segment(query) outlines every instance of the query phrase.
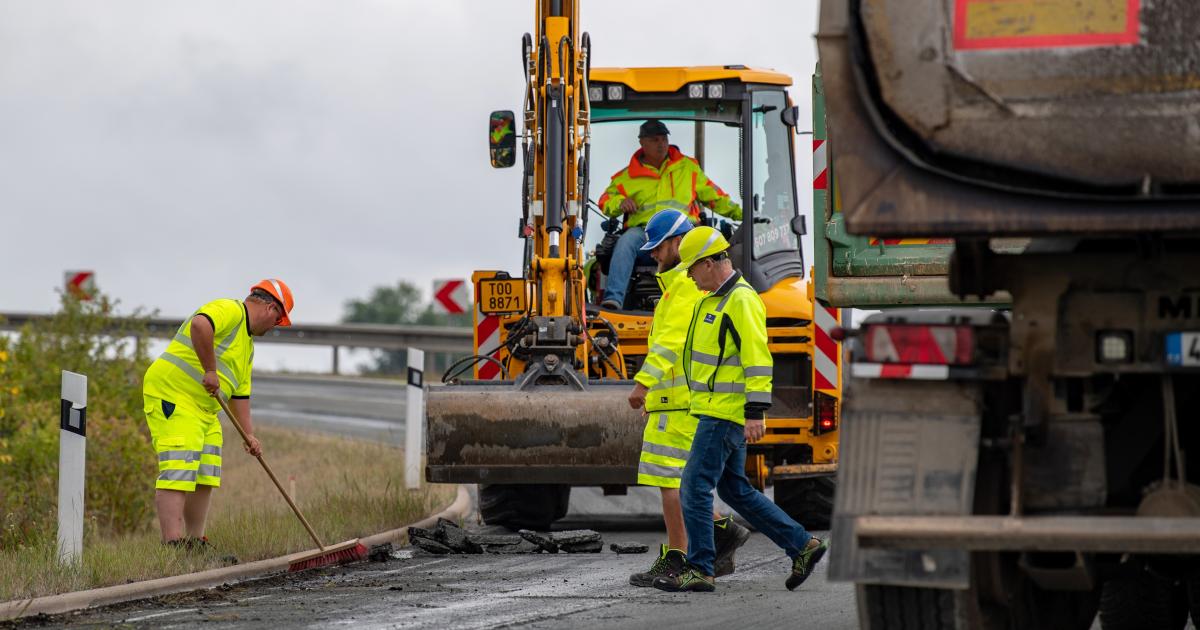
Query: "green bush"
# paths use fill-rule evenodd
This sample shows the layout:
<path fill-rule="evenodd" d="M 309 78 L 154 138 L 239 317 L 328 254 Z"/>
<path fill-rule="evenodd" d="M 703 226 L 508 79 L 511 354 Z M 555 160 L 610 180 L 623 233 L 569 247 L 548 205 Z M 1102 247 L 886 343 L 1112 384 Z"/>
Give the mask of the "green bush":
<path fill-rule="evenodd" d="M 155 459 L 142 413 L 141 378 L 150 360 L 140 339 L 145 339 L 146 319 L 141 313 L 117 320 L 110 315 L 116 303 L 102 296 L 89 304 L 64 295 L 60 311 L 49 320 L 26 325 L 16 338 L 0 337 L 0 514 L 0 549 L 43 544 L 55 538 L 57 527 L 56 511 L 61 371 L 68 370 L 88 376 L 87 433 L 88 440 L 85 488 L 86 526 L 89 535 L 140 531 L 151 524 Z"/>

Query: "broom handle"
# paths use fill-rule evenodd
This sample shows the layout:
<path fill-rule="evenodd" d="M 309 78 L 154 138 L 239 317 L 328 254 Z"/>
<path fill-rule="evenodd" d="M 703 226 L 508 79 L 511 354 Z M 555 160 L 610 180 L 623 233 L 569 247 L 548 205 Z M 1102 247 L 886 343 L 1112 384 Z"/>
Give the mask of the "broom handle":
<path fill-rule="evenodd" d="M 278 480 L 272 470 L 261 455 L 256 455 L 257 459 L 309 534 L 320 549 L 324 551 L 325 547 L 307 520 Z M 219 392 L 216 397 L 221 407 L 242 438 L 246 445 L 250 445 L 248 437 L 239 420 L 228 405 L 223 393 Z"/>

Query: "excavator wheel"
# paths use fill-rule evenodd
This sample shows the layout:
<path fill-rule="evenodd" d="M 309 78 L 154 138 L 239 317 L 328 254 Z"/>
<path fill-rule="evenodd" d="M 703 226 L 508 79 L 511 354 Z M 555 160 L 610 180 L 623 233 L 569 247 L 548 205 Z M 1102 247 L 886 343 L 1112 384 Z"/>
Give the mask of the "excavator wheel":
<path fill-rule="evenodd" d="M 791 479 L 777 480 L 774 484 L 774 499 L 776 504 L 790 516 L 809 530 L 823 531 L 830 529 L 835 485 L 835 478 L 831 476 L 802 479 Z"/>
<path fill-rule="evenodd" d="M 512 530 L 527 529 L 542 531 L 548 531 L 553 523 L 567 514 L 571 486 L 555 484 L 481 484 L 479 488 L 479 511 L 485 524 L 505 527 Z"/>

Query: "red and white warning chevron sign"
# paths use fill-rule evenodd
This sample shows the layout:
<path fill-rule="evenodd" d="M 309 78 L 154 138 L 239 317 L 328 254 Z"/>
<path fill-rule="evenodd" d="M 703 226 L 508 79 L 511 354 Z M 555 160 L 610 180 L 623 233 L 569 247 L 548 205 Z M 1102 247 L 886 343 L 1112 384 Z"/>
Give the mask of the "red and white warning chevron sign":
<path fill-rule="evenodd" d="M 836 390 L 840 384 L 840 372 L 841 350 L 840 343 L 831 338 L 830 331 L 840 325 L 840 309 L 825 307 L 819 304 L 814 304 L 815 338 L 813 360 L 814 383 L 816 390 Z"/>
<path fill-rule="evenodd" d="M 448 280 L 435 280 L 433 286 L 434 305 L 444 313 L 453 314 L 460 314 L 466 312 L 469 302 L 466 281 L 458 279 L 450 279 Z"/>
<path fill-rule="evenodd" d="M 94 271 L 88 270 L 67 270 L 64 275 L 64 288 L 67 293 L 81 300 L 92 300 L 96 295 L 97 290 Z"/>

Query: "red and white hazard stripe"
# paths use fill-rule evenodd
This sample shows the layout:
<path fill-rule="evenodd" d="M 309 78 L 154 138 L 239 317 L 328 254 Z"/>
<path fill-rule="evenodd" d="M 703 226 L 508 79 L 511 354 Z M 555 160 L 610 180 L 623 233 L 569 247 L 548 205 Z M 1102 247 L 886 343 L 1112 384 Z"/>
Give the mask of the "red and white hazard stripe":
<path fill-rule="evenodd" d="M 827 187 L 827 149 L 826 140 L 822 139 L 813 139 L 813 190 L 825 190 Z"/>
<path fill-rule="evenodd" d="M 495 349 L 490 355 L 494 358 L 498 358 L 501 339 L 500 318 L 494 315 L 485 315 L 477 305 L 475 316 L 475 345 L 477 353 L 480 353 Z M 481 360 L 475 364 L 475 378 L 485 380 L 493 380 L 501 378 L 503 372 L 498 365 L 491 361 Z"/>
<path fill-rule="evenodd" d="M 831 337 L 830 333 L 834 328 L 839 326 L 840 314 L 839 309 L 826 307 L 814 303 L 815 339 L 813 358 L 814 380 L 817 390 L 838 389 L 839 382 L 840 344 Z"/>
<path fill-rule="evenodd" d="M 970 326 L 948 325 L 925 325 L 888 324 L 864 326 L 864 347 L 867 360 L 875 363 L 967 365 L 971 363 L 974 345 L 973 330 Z"/>
<path fill-rule="evenodd" d="M 857 378 L 911 379 L 916 380 L 949 380 L 949 366 L 943 365 L 913 364 L 856 363 L 852 363 L 851 368 L 852 375 Z"/>

